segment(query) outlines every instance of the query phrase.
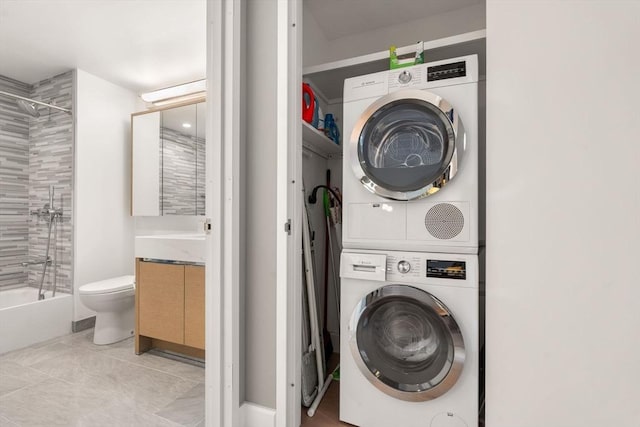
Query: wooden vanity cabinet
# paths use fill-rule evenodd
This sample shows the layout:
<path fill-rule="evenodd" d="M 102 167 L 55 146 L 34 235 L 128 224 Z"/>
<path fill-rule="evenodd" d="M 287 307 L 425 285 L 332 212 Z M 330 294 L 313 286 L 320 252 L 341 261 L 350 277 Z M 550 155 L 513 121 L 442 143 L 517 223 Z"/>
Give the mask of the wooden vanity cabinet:
<path fill-rule="evenodd" d="M 151 262 L 136 259 L 136 337 L 135 348 L 137 355 L 154 347 L 185 354 L 195 357 L 204 358 L 205 338 L 205 266 L 186 265 Z"/>
<path fill-rule="evenodd" d="M 185 266 L 184 297 L 184 344 L 193 347 L 201 349 L 205 349 L 205 271 L 204 267 L 189 265 Z"/>

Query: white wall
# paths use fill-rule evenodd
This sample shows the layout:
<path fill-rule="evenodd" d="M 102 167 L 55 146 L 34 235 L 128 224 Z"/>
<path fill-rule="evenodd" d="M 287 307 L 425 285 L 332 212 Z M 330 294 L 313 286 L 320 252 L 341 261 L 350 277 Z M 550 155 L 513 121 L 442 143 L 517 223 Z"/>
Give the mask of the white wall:
<path fill-rule="evenodd" d="M 490 427 L 553 427 L 639 426 L 640 366 L 639 359 L 640 309 L 640 281 L 636 272 L 640 254 L 640 173 L 639 58 L 638 54 L 640 1 L 575 1 L 569 2 L 488 0 L 487 11 L 487 344 L 486 425 Z"/>
<path fill-rule="evenodd" d="M 133 235 L 133 219 L 130 215 L 130 114 L 139 108 L 137 94 L 78 69 L 76 75 L 76 101 L 75 114 L 76 126 L 75 171 L 74 284 L 74 321 L 95 315 L 79 301 L 78 288 L 87 283 L 121 275 L 134 274 Z"/>
<path fill-rule="evenodd" d="M 276 84 L 276 48 L 276 12 L 277 2 L 257 0 L 246 1 L 246 41 L 247 45 L 246 90 L 249 97 L 246 101 L 246 160 L 242 167 L 246 192 L 245 215 L 243 229 L 246 241 L 245 256 L 244 313 L 244 352 L 245 364 L 242 376 L 244 380 L 244 397 L 247 401 L 270 408 L 275 408 L 276 328 L 276 233 L 281 231 L 282 224 L 276 224 Z"/>
<path fill-rule="evenodd" d="M 313 16 L 305 9 L 303 14 L 304 28 L 303 66 L 306 67 L 381 51 L 387 50 L 390 45 L 403 46 L 412 44 L 419 40 L 427 41 L 452 36 L 485 28 L 485 4 L 476 5 L 429 17 L 397 25 L 373 29 L 367 32 L 330 40 L 323 34 Z"/>

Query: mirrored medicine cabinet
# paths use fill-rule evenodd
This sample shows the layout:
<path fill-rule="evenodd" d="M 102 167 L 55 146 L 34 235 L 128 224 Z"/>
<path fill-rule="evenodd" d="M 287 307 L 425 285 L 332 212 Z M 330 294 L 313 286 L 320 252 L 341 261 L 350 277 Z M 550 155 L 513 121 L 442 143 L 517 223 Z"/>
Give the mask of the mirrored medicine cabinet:
<path fill-rule="evenodd" d="M 165 108 L 157 108 L 137 113 L 131 114 L 132 158 L 132 191 L 131 212 L 133 216 L 205 215 L 205 121 L 206 103 L 203 98 L 190 103 L 184 103 Z"/>

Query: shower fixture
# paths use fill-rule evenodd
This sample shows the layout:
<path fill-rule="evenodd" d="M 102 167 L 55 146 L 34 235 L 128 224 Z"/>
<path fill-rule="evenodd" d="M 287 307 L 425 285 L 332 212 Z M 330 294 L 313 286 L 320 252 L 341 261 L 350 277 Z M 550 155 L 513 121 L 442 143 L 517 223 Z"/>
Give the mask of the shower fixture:
<path fill-rule="evenodd" d="M 52 265 L 53 269 L 53 275 L 52 296 L 55 297 L 57 286 L 57 275 L 58 261 L 57 257 L 58 247 L 58 227 L 62 221 L 63 211 L 62 207 L 58 208 L 54 207 L 55 195 L 55 186 L 49 186 L 49 201 L 42 208 L 32 211 L 30 215 L 36 215 L 39 221 L 43 219 L 47 222 L 48 230 L 46 248 L 44 258 L 35 262 L 27 263 L 25 265 L 43 265 L 40 280 L 38 295 L 39 300 L 44 299 L 43 287 L 48 266 Z M 53 243 L 53 259 L 49 256 L 52 244 Z M 53 242 L 52 240 L 52 230 L 53 232 Z M 62 196 L 60 200 L 62 203 Z"/>
<path fill-rule="evenodd" d="M 66 113 L 71 115 L 71 109 L 64 108 L 51 104 L 46 103 L 32 99 L 24 97 L 4 91 L 0 91 L 0 95 L 10 97 L 16 99 L 17 104 L 20 110 L 25 113 L 33 117 L 39 117 L 39 112 L 37 106 L 43 106 L 52 109 L 58 110 Z"/>
<path fill-rule="evenodd" d="M 16 102 L 20 110 L 21 110 L 25 113 L 37 119 L 40 115 L 38 109 L 34 103 L 30 103 L 22 99 L 17 99 Z"/>

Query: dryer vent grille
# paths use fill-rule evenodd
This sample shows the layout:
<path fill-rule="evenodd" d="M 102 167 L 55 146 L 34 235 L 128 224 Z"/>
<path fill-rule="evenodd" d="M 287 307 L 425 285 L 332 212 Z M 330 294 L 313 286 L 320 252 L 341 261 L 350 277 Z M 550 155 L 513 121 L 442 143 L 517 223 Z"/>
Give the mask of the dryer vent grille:
<path fill-rule="evenodd" d="M 442 203 L 432 206 L 425 216 L 425 226 L 428 232 L 435 238 L 444 240 L 453 238 L 460 234 L 464 227 L 464 215 L 458 207 L 448 203 Z"/>

